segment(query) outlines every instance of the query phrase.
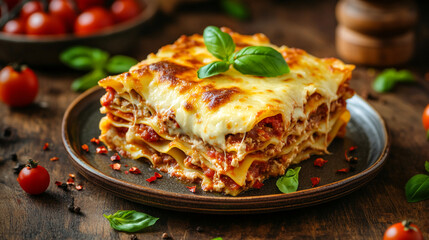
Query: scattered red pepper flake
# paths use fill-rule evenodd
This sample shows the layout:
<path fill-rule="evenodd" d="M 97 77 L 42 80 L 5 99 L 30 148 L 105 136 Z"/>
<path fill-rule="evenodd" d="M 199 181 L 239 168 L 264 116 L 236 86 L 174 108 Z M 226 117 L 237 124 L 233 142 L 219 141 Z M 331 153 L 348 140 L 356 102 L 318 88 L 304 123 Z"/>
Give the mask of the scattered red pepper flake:
<path fill-rule="evenodd" d="M 125 163 L 125 167 L 128 167 L 127 163 L 126 165 Z"/>
<path fill-rule="evenodd" d="M 79 185 L 76 185 L 75 188 L 79 191 L 83 189 L 83 187 L 80 183 Z"/>
<path fill-rule="evenodd" d="M 191 187 L 187 186 L 186 186 L 189 190 L 190 192 L 195 193 L 196 191 L 196 186 Z"/>
<path fill-rule="evenodd" d="M 128 174 L 130 172 L 128 171 L 124 171 L 125 174 Z"/>
<path fill-rule="evenodd" d="M 96 148 L 96 153 L 99 154 L 107 154 L 108 151 L 107 150 L 105 146 L 101 146 Z"/>
<path fill-rule="evenodd" d="M 121 167 L 121 164 L 119 163 L 116 163 L 108 165 L 114 170 L 118 170 L 119 171 Z"/>
<path fill-rule="evenodd" d="M 320 182 L 320 178 L 318 177 L 313 177 L 311 178 L 312 186 L 313 187 L 317 186 Z"/>
<path fill-rule="evenodd" d="M 345 158 L 347 162 L 352 163 L 357 163 L 358 158 L 357 157 L 349 156 L 348 157 L 348 153 L 352 152 L 357 149 L 357 146 L 351 146 L 348 150 L 348 152 L 346 149 L 345 154 Z"/>
<path fill-rule="evenodd" d="M 112 155 L 110 159 L 112 160 L 110 161 L 119 161 L 121 158 L 118 153 L 114 153 L 116 154 Z"/>
<path fill-rule="evenodd" d="M 141 174 L 141 171 L 136 167 L 131 167 L 129 170 L 130 173 L 137 174 Z"/>
<path fill-rule="evenodd" d="M 74 178 L 75 178 L 75 174 L 70 173 L 69 176 L 69 177 Z"/>
<path fill-rule="evenodd" d="M 91 143 L 95 143 L 97 146 L 100 142 L 100 140 L 94 137 L 90 140 Z"/>
<path fill-rule="evenodd" d="M 51 160 L 49 161 L 56 161 L 60 159 L 57 157 L 53 157 L 49 159 Z"/>
<path fill-rule="evenodd" d="M 74 179 L 72 178 L 70 178 L 67 180 L 67 184 L 70 185 L 74 185 Z"/>
<path fill-rule="evenodd" d="M 44 151 L 49 150 L 49 144 L 50 143 L 46 142 L 43 147 L 43 149 Z"/>
<path fill-rule="evenodd" d="M 337 173 L 347 173 L 351 170 L 348 168 L 344 168 L 337 170 Z"/>
<path fill-rule="evenodd" d="M 322 158 L 317 158 L 314 162 L 314 166 L 318 167 L 322 167 L 329 161 Z"/>
<path fill-rule="evenodd" d="M 83 144 L 81 147 L 84 151 L 89 152 L 89 148 L 87 144 Z"/>
<path fill-rule="evenodd" d="M 60 186 L 62 185 L 62 182 L 56 181 L 55 180 L 55 185 Z"/>
<path fill-rule="evenodd" d="M 147 179 L 145 180 L 150 183 L 154 182 L 157 178 L 154 176 L 151 177 Z"/>
<path fill-rule="evenodd" d="M 156 178 L 162 178 L 163 176 L 157 172 L 155 172 L 154 175 Z"/>
<path fill-rule="evenodd" d="M 259 189 L 265 184 L 262 183 L 258 180 L 257 179 L 253 185 L 253 188 L 258 189 Z"/>

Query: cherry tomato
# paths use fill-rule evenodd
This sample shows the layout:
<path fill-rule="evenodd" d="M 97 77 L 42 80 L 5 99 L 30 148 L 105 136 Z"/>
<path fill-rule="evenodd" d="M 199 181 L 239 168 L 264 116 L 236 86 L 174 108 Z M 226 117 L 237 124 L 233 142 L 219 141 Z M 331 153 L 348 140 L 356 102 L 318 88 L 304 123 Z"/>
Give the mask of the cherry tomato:
<path fill-rule="evenodd" d="M 13 19 L 11 20 L 10 20 L 5 24 L 3 28 L 3 32 L 10 34 L 25 34 L 25 25 L 21 19 Z"/>
<path fill-rule="evenodd" d="M 113 17 L 111 13 L 105 9 L 101 7 L 94 7 L 80 14 L 76 20 L 74 28 L 75 34 L 80 35 L 87 35 L 107 28 L 113 25 L 114 21 Z"/>
<path fill-rule="evenodd" d="M 63 22 L 59 19 L 56 17 L 43 12 L 37 12 L 30 15 L 31 16 L 27 19 L 26 26 L 26 31 L 27 35 L 58 35 L 65 34 L 66 32 L 65 26 Z"/>
<path fill-rule="evenodd" d="M 25 3 L 22 8 L 20 14 L 20 18 L 25 22 L 28 18 L 31 15 L 36 12 L 43 12 L 43 7 L 41 2 L 39 1 L 30 1 L 26 3 Z"/>
<path fill-rule="evenodd" d="M 70 0 L 52 0 L 49 4 L 49 11 L 51 15 L 55 16 L 60 19 L 64 22 L 68 30 L 72 30 L 77 15 Z"/>
<path fill-rule="evenodd" d="M 425 129 L 425 130 L 429 130 L 429 103 L 424 110 L 422 115 L 422 119 L 423 125 Z"/>
<path fill-rule="evenodd" d="M 84 11 L 89 9 L 90 8 L 98 6 L 103 6 L 105 1 L 103 0 L 75 0 L 76 4 L 76 5 L 80 11 Z"/>
<path fill-rule="evenodd" d="M 116 21 L 117 22 L 124 22 L 134 18 L 140 14 L 141 10 L 141 8 L 139 4 L 134 0 L 117 0 L 112 3 L 111 7 L 111 11 L 113 14 Z"/>
<path fill-rule="evenodd" d="M 394 224 L 387 229 L 384 235 L 383 240 L 423 240 L 423 236 L 421 232 L 415 224 L 413 224 L 409 221 L 402 221 L 404 222 Z"/>
<path fill-rule="evenodd" d="M 21 170 L 18 176 L 17 180 L 23 190 L 28 193 L 34 195 L 43 193 L 49 185 L 50 181 L 50 177 L 48 172 L 46 169 L 30 159 L 29 164 Z"/>
<path fill-rule="evenodd" d="M 5 66 L 0 72 L 0 100 L 10 106 L 14 107 L 25 106 L 33 102 L 38 92 L 38 80 L 34 72 L 29 68 L 24 66 L 21 71 L 16 71 L 12 66 Z"/>

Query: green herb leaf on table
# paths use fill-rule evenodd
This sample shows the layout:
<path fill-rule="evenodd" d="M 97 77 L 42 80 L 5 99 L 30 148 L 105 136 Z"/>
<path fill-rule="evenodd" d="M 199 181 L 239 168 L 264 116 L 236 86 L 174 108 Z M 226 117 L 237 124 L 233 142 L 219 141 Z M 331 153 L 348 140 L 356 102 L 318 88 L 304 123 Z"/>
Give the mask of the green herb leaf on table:
<path fill-rule="evenodd" d="M 209 77 L 225 72 L 229 69 L 230 64 L 227 63 L 222 61 L 215 61 L 217 62 L 213 62 L 200 68 L 197 73 L 199 78 L 201 79 Z"/>
<path fill-rule="evenodd" d="M 112 228 L 119 231 L 130 232 L 136 232 L 148 227 L 154 225 L 158 219 L 147 214 L 133 210 L 118 210 L 115 214 L 111 215 L 107 215 L 103 214 L 104 217 L 107 218 Z"/>
<path fill-rule="evenodd" d="M 406 198 L 408 202 L 416 202 L 421 201 L 427 199 L 429 199 L 429 176 L 424 174 L 418 174 L 414 176 L 406 183 L 405 188 L 405 190 Z"/>
<path fill-rule="evenodd" d="M 221 237 L 217 237 L 212 239 L 210 240 L 223 240 L 223 238 Z"/>
<path fill-rule="evenodd" d="M 391 91 L 396 84 L 396 83 L 403 82 L 415 82 L 415 78 L 410 71 L 406 70 L 402 70 L 398 71 L 392 68 L 393 69 L 387 69 L 385 70 L 377 76 L 372 85 L 374 90 L 381 93 Z"/>
<path fill-rule="evenodd" d="M 93 70 L 85 75 L 74 80 L 71 86 L 71 89 L 75 91 L 83 91 L 92 87 L 96 85 L 99 80 L 106 77 L 107 73 L 103 70 L 98 68 Z"/>
<path fill-rule="evenodd" d="M 232 38 L 228 33 L 223 32 L 218 28 L 213 26 L 209 26 L 205 28 L 203 35 L 204 41 L 208 51 L 214 56 L 219 59 L 222 60 L 227 61 L 230 55 L 234 53 L 235 49 L 235 45 Z"/>
<path fill-rule="evenodd" d="M 301 167 L 297 167 L 293 169 L 288 169 L 285 175 L 281 177 L 277 180 L 276 184 L 279 190 L 284 193 L 289 193 L 297 191 L 299 183 L 299 178 L 298 180 L 299 174 L 299 170 L 300 172 Z"/>
<path fill-rule="evenodd" d="M 68 66 L 74 69 L 88 71 L 92 71 L 75 80 L 71 86 L 72 90 L 77 91 L 83 91 L 97 85 L 97 82 L 101 79 L 107 76 L 107 73 L 116 74 L 128 71 L 130 67 L 138 63 L 138 61 L 128 56 L 118 55 L 114 56 L 109 59 L 109 53 L 100 49 L 83 46 L 75 46 L 66 50 L 60 54 L 60 60 Z"/>
<path fill-rule="evenodd" d="M 238 0 L 222 0 L 221 3 L 221 5 L 224 11 L 225 12 L 229 15 L 235 18 L 240 20 L 244 20 L 249 18 L 250 14 L 249 10 L 244 3 L 244 1 Z"/>
<path fill-rule="evenodd" d="M 285 60 L 281 54 L 273 48 L 264 46 L 251 46 L 242 49 L 234 55 L 234 59 L 233 64 L 234 68 L 243 74 L 259 76 L 272 77 L 282 75 L 290 71 L 288 66 Z"/>
<path fill-rule="evenodd" d="M 75 46 L 77 47 L 72 47 L 66 50 L 60 54 L 60 59 L 63 63 L 72 68 L 79 70 L 91 70 L 98 67 L 103 67 L 110 55 L 106 52 L 96 48 L 92 48 L 84 46 Z"/>
<path fill-rule="evenodd" d="M 133 66 L 139 62 L 135 59 L 127 56 L 121 55 L 117 55 L 112 57 L 107 61 L 105 68 L 109 73 L 116 74 L 122 73 L 127 71 Z"/>
<path fill-rule="evenodd" d="M 425 161 L 425 169 L 428 173 L 429 171 L 429 161 Z"/>

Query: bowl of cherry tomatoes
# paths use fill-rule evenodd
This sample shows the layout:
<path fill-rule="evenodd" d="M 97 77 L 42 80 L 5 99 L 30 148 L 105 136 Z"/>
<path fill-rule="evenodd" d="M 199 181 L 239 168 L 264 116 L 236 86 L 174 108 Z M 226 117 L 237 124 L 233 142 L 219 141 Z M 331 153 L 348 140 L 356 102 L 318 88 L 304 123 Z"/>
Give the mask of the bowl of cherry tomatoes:
<path fill-rule="evenodd" d="M 13 62 L 24 63 L 33 66 L 40 66 L 45 67 L 62 65 L 59 59 L 60 53 L 71 46 L 81 45 L 100 48 L 112 54 L 117 54 L 130 52 L 136 46 L 139 35 L 151 18 L 155 15 L 158 6 L 156 0 L 4 0 L 1 5 L 0 26 L 0 62 L 6 63 Z"/>

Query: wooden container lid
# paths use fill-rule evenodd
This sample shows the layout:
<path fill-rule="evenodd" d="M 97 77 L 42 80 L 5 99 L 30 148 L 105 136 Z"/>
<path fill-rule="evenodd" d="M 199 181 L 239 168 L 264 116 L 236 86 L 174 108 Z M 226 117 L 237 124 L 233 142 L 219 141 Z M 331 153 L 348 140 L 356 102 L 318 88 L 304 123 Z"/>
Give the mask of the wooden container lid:
<path fill-rule="evenodd" d="M 397 1 L 393 0 L 389 1 L 374 0 L 370 1 L 358 0 L 342 0 L 337 4 L 336 11 L 336 16 L 339 23 L 348 28 L 361 33 L 374 36 L 391 36 L 405 33 L 413 28 L 417 21 L 417 12 L 415 4 L 413 1 Z"/>
<path fill-rule="evenodd" d="M 389 66 L 402 64 L 408 61 L 412 56 L 414 49 L 414 42 L 415 36 L 414 31 L 409 31 L 394 37 L 382 38 L 370 36 L 354 31 L 342 25 L 338 25 L 336 31 L 336 45 L 337 51 L 341 58 L 347 61 L 358 64 L 363 64 L 377 66 Z"/>

